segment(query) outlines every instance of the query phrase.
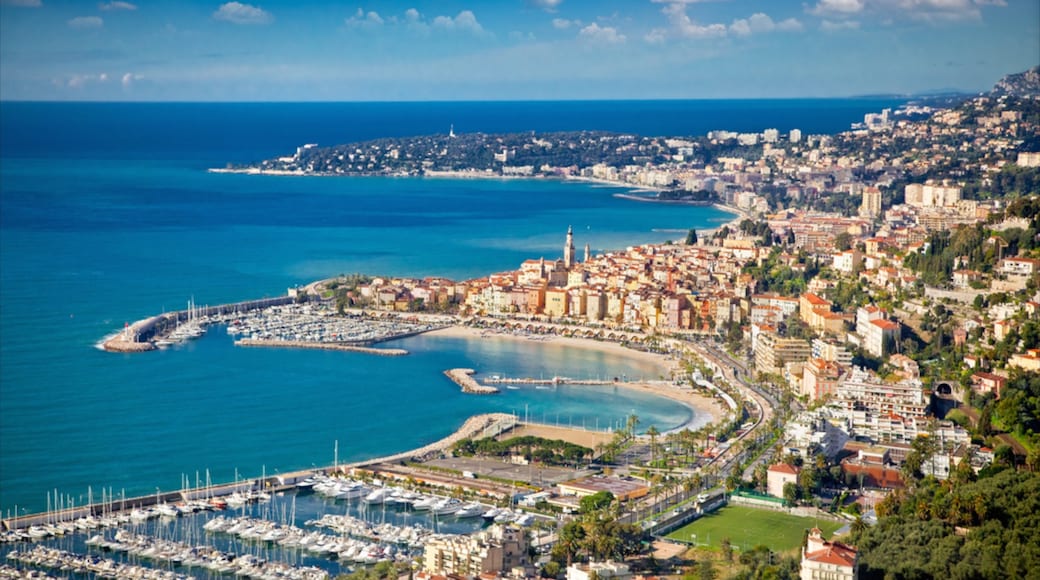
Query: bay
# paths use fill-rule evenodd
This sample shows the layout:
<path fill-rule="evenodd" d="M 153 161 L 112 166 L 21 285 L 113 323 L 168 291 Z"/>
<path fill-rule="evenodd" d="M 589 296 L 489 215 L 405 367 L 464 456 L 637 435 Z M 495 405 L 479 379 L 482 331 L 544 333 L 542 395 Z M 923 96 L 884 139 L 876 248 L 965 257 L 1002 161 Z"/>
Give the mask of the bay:
<path fill-rule="evenodd" d="M 466 397 L 440 372 L 458 366 L 519 375 L 644 376 L 658 372 L 636 360 L 533 342 L 470 341 L 419 336 L 396 344 L 413 352 L 408 358 L 386 358 L 336 352 L 238 349 L 218 330 L 184 347 L 142 355 L 117 355 L 96 350 L 95 343 L 127 322 L 184 306 L 190 298 L 205 305 L 282 294 L 291 286 L 343 273 L 471 278 L 517 267 L 523 259 L 560 256 L 566 227 L 573 226 L 578 247 L 590 242 L 594 252 L 683 236 L 686 228 L 712 228 L 732 216 L 716 209 L 643 204 L 616 198 L 617 189 L 551 181 L 285 177 L 209 174 L 205 168 L 281 155 L 304 142 L 346 142 L 366 138 L 444 131 L 449 123 L 475 130 L 505 130 L 593 128 L 661 133 L 663 111 L 680 120 L 705 111 L 699 104 L 649 103 L 569 104 L 164 104 L 0 103 L 0 511 L 45 509 L 47 493 L 55 489 L 83 500 L 88 486 L 112 488 L 130 495 L 180 487 L 181 477 L 210 469 L 214 482 L 332 463 L 335 440 L 344 461 L 397 452 L 444 437 L 475 412 L 510 411 L 550 423 L 606 428 L 633 412 L 663 430 L 688 420 L 692 411 L 663 399 L 611 389 L 510 390 L 494 397 Z M 875 103 L 841 102 L 794 104 L 780 117 L 811 124 L 826 110 L 846 125 Z M 770 108 L 733 102 L 706 110 L 731 112 L 682 127 L 731 128 Z M 575 127 L 590 120 L 596 111 L 597 127 Z"/>

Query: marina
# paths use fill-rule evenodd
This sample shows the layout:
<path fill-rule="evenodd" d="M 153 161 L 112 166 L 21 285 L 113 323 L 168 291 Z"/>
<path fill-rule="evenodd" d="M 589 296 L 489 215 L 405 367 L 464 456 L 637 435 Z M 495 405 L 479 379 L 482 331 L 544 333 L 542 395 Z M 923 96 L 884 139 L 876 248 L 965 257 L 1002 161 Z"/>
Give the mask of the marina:
<path fill-rule="evenodd" d="M 104 350 L 115 352 L 142 352 L 165 348 L 199 338 L 212 326 L 223 325 L 229 335 L 239 337 L 234 344 L 242 346 L 267 346 L 351 351 L 388 356 L 400 356 L 408 353 L 402 349 L 374 349 L 371 344 L 403 338 L 443 328 L 453 323 L 450 317 L 426 317 L 422 322 L 413 316 L 408 319 L 388 313 L 377 315 L 357 314 L 339 315 L 330 301 L 296 303 L 299 290 L 293 289 L 287 297 L 249 301 L 210 307 L 197 307 L 192 299 L 184 311 L 163 314 L 125 325 L 123 331 L 108 336 L 98 344 Z"/>
<path fill-rule="evenodd" d="M 4 532 L 0 551 L 6 572 L 0 570 L 0 577 L 42 577 L 46 574 L 86 574 L 98 578 L 151 578 L 172 579 L 194 577 L 227 578 L 236 577 L 309 580 L 329 577 L 380 562 L 410 562 L 431 538 L 471 533 L 495 524 L 531 525 L 536 517 L 517 509 L 502 509 L 491 503 L 461 500 L 427 490 L 386 485 L 379 482 L 317 474 L 286 485 L 272 493 L 254 493 L 249 502 L 213 501 L 179 502 L 174 511 L 155 511 L 148 517 L 139 516 L 145 509 L 120 510 L 100 517 L 85 517 L 50 525 L 61 534 L 33 535 L 29 529 Z"/>

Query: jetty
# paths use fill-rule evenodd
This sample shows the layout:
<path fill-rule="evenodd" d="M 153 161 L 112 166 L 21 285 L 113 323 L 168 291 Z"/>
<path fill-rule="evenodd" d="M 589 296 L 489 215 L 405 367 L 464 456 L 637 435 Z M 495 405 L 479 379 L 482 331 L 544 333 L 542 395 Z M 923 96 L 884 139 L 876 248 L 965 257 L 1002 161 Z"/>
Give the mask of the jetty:
<path fill-rule="evenodd" d="M 465 368 L 458 368 L 454 369 L 450 369 L 444 372 L 447 377 L 460 386 L 464 393 L 485 395 L 498 393 L 499 389 L 495 387 L 482 384 L 473 378 L 476 370 Z"/>
<path fill-rule="evenodd" d="M 250 347 L 267 347 L 327 350 L 354 352 L 383 356 L 404 356 L 409 354 L 408 350 L 395 348 L 377 348 L 339 343 L 331 343 L 307 341 L 264 339 L 242 339 L 235 341 L 235 346 Z"/>

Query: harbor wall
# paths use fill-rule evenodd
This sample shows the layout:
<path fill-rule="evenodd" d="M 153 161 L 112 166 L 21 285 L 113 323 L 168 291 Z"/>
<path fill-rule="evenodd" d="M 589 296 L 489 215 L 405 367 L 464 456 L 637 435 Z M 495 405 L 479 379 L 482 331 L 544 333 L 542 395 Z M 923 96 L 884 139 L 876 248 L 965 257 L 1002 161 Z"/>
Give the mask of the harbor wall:
<path fill-rule="evenodd" d="M 151 341 L 166 334 L 179 324 L 188 321 L 192 311 L 182 310 L 154 316 L 134 322 L 123 331 L 105 340 L 102 346 L 106 350 L 114 352 L 141 352 L 154 349 Z M 202 316 L 223 315 L 291 304 L 296 300 L 293 296 L 285 296 L 252 300 L 214 306 L 198 307 L 194 309 L 195 314 Z"/>

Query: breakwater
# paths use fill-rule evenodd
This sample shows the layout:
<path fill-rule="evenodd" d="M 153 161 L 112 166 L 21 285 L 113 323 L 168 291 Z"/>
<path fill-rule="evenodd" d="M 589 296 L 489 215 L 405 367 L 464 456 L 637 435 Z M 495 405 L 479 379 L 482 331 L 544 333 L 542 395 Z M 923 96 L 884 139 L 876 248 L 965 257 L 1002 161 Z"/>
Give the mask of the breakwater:
<path fill-rule="evenodd" d="M 464 393 L 477 394 L 494 394 L 500 392 L 496 387 L 484 385 L 475 380 L 472 375 L 476 374 L 474 369 L 457 368 L 445 371 L 444 374 L 450 379 L 461 387 Z"/>
<path fill-rule="evenodd" d="M 194 307 L 181 311 L 177 311 L 151 317 L 126 325 L 122 331 L 103 340 L 101 346 L 105 351 L 129 353 L 151 351 L 157 348 L 155 342 L 167 336 L 182 324 L 208 317 L 225 317 L 267 308 L 289 304 L 296 300 L 292 295 L 254 300 L 213 306 Z"/>
<path fill-rule="evenodd" d="M 354 352 L 383 356 L 404 356 L 409 354 L 408 350 L 393 348 L 377 348 L 347 344 L 288 340 L 258 339 L 242 339 L 235 341 L 235 346 L 254 347 L 294 348 L 303 349 L 332 350 Z"/>

